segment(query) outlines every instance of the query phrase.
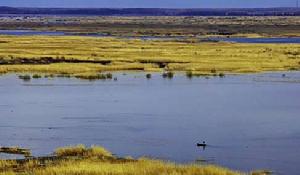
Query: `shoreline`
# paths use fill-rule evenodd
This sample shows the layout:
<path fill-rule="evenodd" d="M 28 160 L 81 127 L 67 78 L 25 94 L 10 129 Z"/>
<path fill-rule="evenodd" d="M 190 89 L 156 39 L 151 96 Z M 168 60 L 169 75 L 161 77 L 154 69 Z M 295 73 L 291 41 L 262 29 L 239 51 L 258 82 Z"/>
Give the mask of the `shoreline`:
<path fill-rule="evenodd" d="M 37 16 L 17 17 L 19 16 L 8 18 L 4 17 L 0 17 L 0 23 L 1 29 L 15 29 L 20 28 L 27 29 L 44 30 L 59 31 L 73 33 L 100 33 L 105 35 L 118 36 L 195 36 L 218 35 L 224 36 L 231 35 L 239 35 L 284 36 L 299 36 L 299 32 L 300 17 L 298 16 L 291 17 L 285 16 L 268 16 L 264 17 L 260 16 L 229 16 L 225 17 L 219 16 L 189 16 L 191 17 L 183 16 L 100 16 L 84 16 L 80 17 L 76 16 L 61 16 Z M 276 28 L 273 27 L 275 24 Z"/>
<path fill-rule="evenodd" d="M 102 147 L 94 146 L 88 148 L 83 145 L 76 145 L 78 146 L 57 148 L 53 155 L 46 157 L 33 157 L 25 159 L 15 160 L 6 160 L 0 159 L 0 174 L 25 174 L 29 173 L 38 174 L 81 174 L 112 174 L 110 175 L 119 174 L 162 174 L 194 174 L 205 175 L 210 174 L 215 175 L 219 174 L 234 175 L 241 175 L 246 173 L 231 170 L 213 165 L 203 164 L 177 164 L 169 162 L 144 158 L 135 159 L 128 157 L 123 158 L 114 156 L 113 154 Z M 256 173 L 261 174 L 267 171 L 261 171 L 261 173 L 257 171 L 250 174 Z"/>

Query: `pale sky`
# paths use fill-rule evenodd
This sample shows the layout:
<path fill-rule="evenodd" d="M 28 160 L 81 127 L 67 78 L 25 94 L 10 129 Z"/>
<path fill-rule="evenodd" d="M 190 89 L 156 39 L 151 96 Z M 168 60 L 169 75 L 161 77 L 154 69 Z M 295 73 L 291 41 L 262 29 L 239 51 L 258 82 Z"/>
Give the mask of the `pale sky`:
<path fill-rule="evenodd" d="M 83 8 L 87 7 L 102 8 L 155 8 L 231 8 L 229 7 L 238 8 L 243 7 L 247 8 L 260 7 L 296 7 L 296 0 L 0 0 L 0 6 L 26 7 L 64 7 Z"/>

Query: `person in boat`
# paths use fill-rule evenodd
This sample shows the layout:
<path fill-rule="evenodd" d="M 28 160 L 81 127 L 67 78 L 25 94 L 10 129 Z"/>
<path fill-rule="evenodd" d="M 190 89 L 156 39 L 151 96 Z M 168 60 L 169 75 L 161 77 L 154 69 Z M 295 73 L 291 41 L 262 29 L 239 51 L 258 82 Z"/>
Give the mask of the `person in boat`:
<path fill-rule="evenodd" d="M 199 147 L 203 147 L 203 149 L 204 151 L 207 145 L 205 141 L 201 142 L 203 143 L 197 143 L 198 148 Z"/>

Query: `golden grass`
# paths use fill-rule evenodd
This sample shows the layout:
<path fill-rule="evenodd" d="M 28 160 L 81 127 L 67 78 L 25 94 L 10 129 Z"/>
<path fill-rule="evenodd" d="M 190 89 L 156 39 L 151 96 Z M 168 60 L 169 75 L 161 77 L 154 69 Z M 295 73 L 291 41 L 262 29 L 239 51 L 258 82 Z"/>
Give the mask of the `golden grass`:
<path fill-rule="evenodd" d="M 10 161 L 0 160 L 0 169 L 7 169 L 17 164 L 15 161 Z"/>
<path fill-rule="evenodd" d="M 92 146 L 91 148 L 87 148 L 83 145 L 78 145 L 74 147 L 65 147 L 59 148 L 55 151 L 55 155 L 60 156 L 58 157 L 69 156 L 77 156 L 90 157 L 99 156 L 112 157 L 112 153 L 106 150 L 105 148 L 97 146 Z"/>
<path fill-rule="evenodd" d="M 120 163 L 98 162 L 94 160 L 77 161 L 75 162 L 71 161 L 63 162 L 59 165 L 47 167 L 47 168 L 34 171 L 34 174 L 39 175 L 52 175 L 56 174 L 73 175 L 77 174 L 94 175 L 238 175 L 239 173 L 228 170 L 224 168 L 220 168 L 215 166 L 208 166 L 186 165 L 177 165 L 160 161 L 150 160 L 145 159 L 140 159 L 138 162 Z"/>
<path fill-rule="evenodd" d="M 181 165 L 157 160 L 153 160 L 142 158 L 137 160 L 122 158 L 115 158 L 110 152 L 103 148 L 94 146 L 89 149 L 82 145 L 72 147 L 58 148 L 55 153 L 60 159 L 51 161 L 47 161 L 42 163 L 36 160 L 31 160 L 24 163 L 18 163 L 15 161 L 8 161 L 0 160 L 0 174 L 7 174 L 11 175 L 20 174 L 49 175 L 87 175 L 240 175 L 242 173 L 211 165 L 197 165 L 193 164 L 189 165 Z"/>
<path fill-rule="evenodd" d="M 213 69 L 218 73 L 222 72 L 227 73 L 246 73 L 268 71 L 300 70 L 300 44 L 248 44 L 226 43 L 205 43 L 185 41 L 160 41 L 156 40 L 150 41 L 146 41 L 134 39 L 101 38 L 91 37 L 69 36 L 0 36 L 0 62 L 17 62 L 25 58 L 32 61 L 37 65 L 14 64 L 15 65 L 0 65 L 0 73 L 17 72 L 35 72 L 59 74 L 64 73 L 68 74 L 97 73 L 103 71 L 134 70 L 151 71 L 162 71 L 163 69 L 171 71 L 188 71 L 194 74 L 211 74 Z M 59 63 L 51 64 L 40 64 L 41 60 L 46 60 L 50 58 L 52 60 L 60 60 Z M 103 61 L 109 64 L 99 64 Z"/>

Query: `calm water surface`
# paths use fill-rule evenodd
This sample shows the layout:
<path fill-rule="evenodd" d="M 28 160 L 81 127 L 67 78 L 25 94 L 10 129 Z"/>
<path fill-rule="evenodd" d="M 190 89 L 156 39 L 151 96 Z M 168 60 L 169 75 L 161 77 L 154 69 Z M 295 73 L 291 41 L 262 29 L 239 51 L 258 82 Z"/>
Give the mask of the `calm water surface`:
<path fill-rule="evenodd" d="M 273 38 L 249 38 L 237 37 L 223 38 L 219 38 L 215 37 L 217 38 L 211 38 L 212 40 L 219 41 L 235 42 L 240 43 L 300 43 L 300 37 L 291 37 Z"/>
<path fill-rule="evenodd" d="M 183 75 L 178 75 L 172 80 L 164 79 L 156 73 L 151 80 L 146 80 L 144 74 L 130 74 L 126 75 L 118 74 L 118 81 L 98 81 L 92 82 L 75 79 L 41 79 L 24 82 L 18 79 L 16 75 L 5 75 L 0 77 L 0 142 L 2 146 L 10 146 L 17 145 L 32 149 L 35 156 L 49 154 L 57 147 L 82 143 L 88 145 L 98 144 L 103 146 L 120 156 L 131 155 L 135 157 L 146 156 L 184 163 L 194 162 L 198 159 L 206 159 L 211 163 L 220 165 L 239 170 L 248 171 L 255 169 L 272 169 L 278 174 L 298 174 L 300 158 L 300 73 L 295 73 L 286 73 L 286 77 L 282 78 L 282 73 L 229 76 L 225 78 L 200 78 L 188 79 Z M 195 144 L 204 140 L 210 145 L 204 150 L 197 148 Z"/>
<path fill-rule="evenodd" d="M 40 35 L 53 36 L 62 36 L 66 34 L 64 32 L 52 31 L 42 31 L 26 30 L 0 30 L 0 35 L 7 35 L 24 36 Z"/>
<path fill-rule="evenodd" d="M 300 43 L 300 37 L 292 37 L 272 38 L 249 38 L 235 37 L 225 38 L 217 37 L 213 37 L 208 39 L 215 41 L 235 42 L 240 43 Z M 81 34 L 76 34 L 68 33 L 57 31 L 45 31 L 25 30 L 0 30 L 0 35 L 5 35 L 26 36 L 38 35 L 53 36 L 70 36 L 74 35 L 79 36 L 102 37 L 111 37 L 104 34 L 99 33 Z M 117 38 L 135 39 L 139 38 L 143 40 L 170 40 L 177 39 L 181 40 L 182 39 L 186 39 L 186 37 L 182 37 L 174 36 L 176 37 L 164 36 L 153 36 L 133 37 L 128 37 L 124 36 L 126 37 L 119 37 Z"/>

